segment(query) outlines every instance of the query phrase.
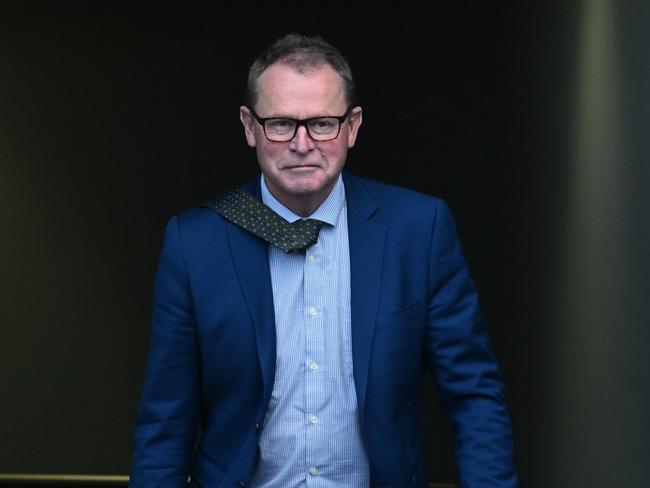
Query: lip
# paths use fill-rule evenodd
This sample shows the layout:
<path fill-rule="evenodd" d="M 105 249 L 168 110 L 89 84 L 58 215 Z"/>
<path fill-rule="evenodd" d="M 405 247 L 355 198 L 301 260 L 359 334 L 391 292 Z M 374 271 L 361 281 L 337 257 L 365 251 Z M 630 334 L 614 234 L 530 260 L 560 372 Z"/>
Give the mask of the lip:
<path fill-rule="evenodd" d="M 289 170 L 295 170 L 308 169 L 312 169 L 319 168 L 319 166 L 317 165 L 310 165 L 307 164 L 303 165 L 299 165 L 287 166 L 282 169 Z"/>

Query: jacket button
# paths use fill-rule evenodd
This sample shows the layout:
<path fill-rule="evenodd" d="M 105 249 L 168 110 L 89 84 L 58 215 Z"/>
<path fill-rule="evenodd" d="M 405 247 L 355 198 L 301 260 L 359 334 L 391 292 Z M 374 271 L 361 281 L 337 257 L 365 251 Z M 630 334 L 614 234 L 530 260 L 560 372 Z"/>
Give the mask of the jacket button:
<path fill-rule="evenodd" d="M 255 426 L 256 429 L 256 433 L 259 433 L 260 431 L 260 424 L 258 423 L 257 422 Z"/>
<path fill-rule="evenodd" d="M 245 488 L 246 486 L 246 484 L 242 481 L 238 481 L 235 483 L 235 487 L 238 488 Z"/>

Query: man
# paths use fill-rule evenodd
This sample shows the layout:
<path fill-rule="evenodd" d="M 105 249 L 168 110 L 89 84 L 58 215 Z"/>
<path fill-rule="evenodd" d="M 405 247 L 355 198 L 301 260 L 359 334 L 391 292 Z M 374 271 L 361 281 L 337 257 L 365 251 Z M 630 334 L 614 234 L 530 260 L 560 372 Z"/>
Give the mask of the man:
<path fill-rule="evenodd" d="M 278 40 L 250 68 L 246 104 L 239 109 L 247 143 L 256 149 L 262 177 L 171 220 L 167 227 L 156 282 L 150 354 L 135 432 L 131 485 L 135 487 L 179 487 L 188 484 L 197 487 L 427 487 L 420 451 L 419 414 L 424 372 L 431 367 L 443 408 L 455 431 L 460 478 L 465 488 L 516 486 L 509 417 L 502 395 L 502 385 L 469 273 L 465 265 L 449 210 L 440 199 L 361 178 L 343 171 L 348 149 L 354 146 L 362 120 L 362 108 L 355 104 L 354 84 L 348 64 L 336 49 L 319 38 L 290 35 Z"/>

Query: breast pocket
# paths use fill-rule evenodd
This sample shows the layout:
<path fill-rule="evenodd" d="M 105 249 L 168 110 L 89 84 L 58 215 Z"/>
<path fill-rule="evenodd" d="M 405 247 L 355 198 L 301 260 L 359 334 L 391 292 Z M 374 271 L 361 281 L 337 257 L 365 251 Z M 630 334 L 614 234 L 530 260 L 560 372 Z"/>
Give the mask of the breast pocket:
<path fill-rule="evenodd" d="M 385 314 L 378 315 L 376 322 L 376 329 L 386 329 L 399 328 L 406 325 L 416 323 L 421 320 L 421 312 L 422 298 L 413 301 L 402 309 Z"/>

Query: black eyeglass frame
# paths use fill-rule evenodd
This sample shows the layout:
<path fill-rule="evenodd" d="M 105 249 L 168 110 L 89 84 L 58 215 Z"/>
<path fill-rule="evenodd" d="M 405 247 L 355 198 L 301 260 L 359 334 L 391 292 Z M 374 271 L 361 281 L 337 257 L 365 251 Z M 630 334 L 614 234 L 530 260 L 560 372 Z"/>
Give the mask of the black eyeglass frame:
<path fill-rule="evenodd" d="M 257 122 L 262 126 L 265 137 L 272 142 L 290 142 L 296 135 L 299 127 L 304 126 L 310 138 L 317 142 L 321 142 L 333 140 L 339 137 L 341 126 L 352 112 L 353 108 L 351 105 L 342 116 L 334 116 L 326 115 L 302 119 L 297 119 L 286 117 L 261 117 L 256 113 L 252 107 L 247 107 Z M 310 131 L 308 124 L 310 121 L 326 118 L 336 119 L 338 122 L 338 129 L 335 136 L 327 139 L 318 139 L 314 138 Z M 296 124 L 292 136 L 286 140 L 280 141 L 272 139 L 267 135 L 265 123 L 270 120 L 285 120 L 294 122 Z"/>

